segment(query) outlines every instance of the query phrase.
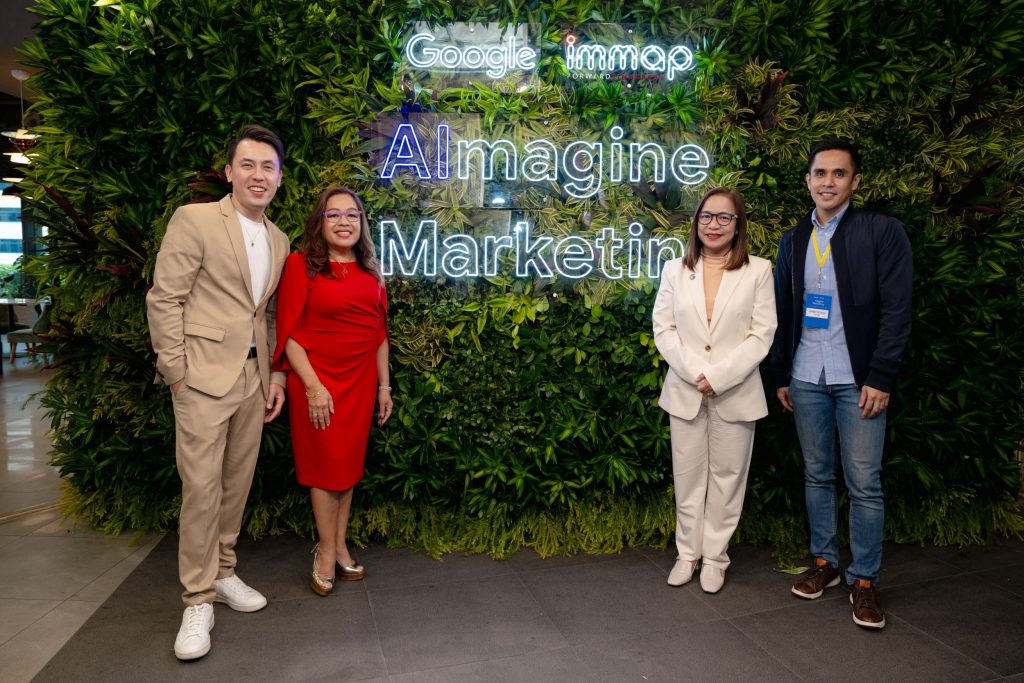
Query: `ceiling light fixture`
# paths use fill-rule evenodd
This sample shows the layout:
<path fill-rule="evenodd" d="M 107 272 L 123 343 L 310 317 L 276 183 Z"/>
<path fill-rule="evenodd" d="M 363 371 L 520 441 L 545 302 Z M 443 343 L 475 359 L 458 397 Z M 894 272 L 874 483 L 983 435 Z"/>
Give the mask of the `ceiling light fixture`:
<path fill-rule="evenodd" d="M 20 69 L 12 69 L 11 74 L 19 83 L 19 98 L 21 106 L 21 127 L 16 131 L 6 131 L 2 134 L 9 138 L 17 149 L 19 153 L 6 153 L 12 156 L 12 162 L 26 164 L 31 163 L 30 159 L 23 154 L 37 144 L 38 135 L 29 132 L 25 125 L 25 113 L 23 91 L 23 85 L 30 75 L 27 71 Z"/>

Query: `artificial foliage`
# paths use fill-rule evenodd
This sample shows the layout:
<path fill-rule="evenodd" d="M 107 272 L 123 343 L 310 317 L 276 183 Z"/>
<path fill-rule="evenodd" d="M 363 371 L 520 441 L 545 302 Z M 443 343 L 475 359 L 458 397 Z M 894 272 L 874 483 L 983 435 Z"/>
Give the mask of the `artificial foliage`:
<path fill-rule="evenodd" d="M 154 362 L 146 327 L 144 297 L 164 228 L 173 209 L 197 194 L 218 192 L 214 170 L 225 163 L 222 147 L 240 125 L 256 121 L 278 132 L 286 141 L 285 180 L 271 209 L 272 219 L 296 239 L 318 192 L 337 181 L 359 190 L 372 217 L 433 218 L 450 229 L 471 230 L 475 217 L 451 191 L 401 178 L 381 184 L 371 165 L 373 121 L 385 113 L 475 114 L 486 137 L 544 131 L 552 140 L 595 139 L 615 124 L 669 143 L 700 140 L 714 158 L 711 176 L 702 188 L 681 190 L 649 182 L 612 185 L 594 199 L 578 200 L 544 187 L 523 194 L 522 205 L 546 234 L 589 234 L 636 218 L 652 233 L 686 238 L 689 213 L 701 189 L 719 184 L 741 190 L 748 205 L 752 251 L 773 260 L 780 235 L 811 207 L 804 179 L 807 148 L 826 133 L 851 136 L 864 152 L 864 178 L 854 202 L 899 216 L 908 230 L 915 254 L 915 325 L 890 412 L 884 479 L 888 508 L 886 536 L 905 542 L 978 543 L 1024 530 L 1018 506 L 1024 355 L 1021 238 L 1024 130 L 1024 3 L 1014 0 L 937 1 L 757 0 L 728 2 L 563 0 L 491 2 L 275 0 L 38 0 L 39 38 L 25 47 L 42 134 L 25 196 L 48 229 L 48 252 L 27 267 L 56 304 L 50 347 L 57 366 L 42 401 L 52 420 L 55 463 L 66 482 L 65 510 L 103 530 L 175 528 L 180 484 L 175 473 L 172 412 L 167 388 L 153 385 Z M 462 549 L 506 556 L 524 545 L 550 553 L 616 551 L 626 544 L 666 544 L 674 530 L 668 420 L 656 403 L 666 366 L 652 343 L 651 312 L 656 280 L 517 279 L 503 275 L 467 280 L 395 277 L 388 280 L 396 415 L 384 429 L 375 428 L 351 526 L 356 542 L 377 538 L 438 553 Z M 532 87 L 510 93 L 485 86 L 427 89 L 394 69 L 415 21 L 524 23 L 543 52 Z M 617 83 L 566 83 L 560 45 L 567 30 L 596 23 L 631 24 L 654 40 L 694 46 L 699 67 L 677 86 L 647 92 Z M 801 461 L 794 426 L 771 399 L 772 414 L 759 424 L 740 539 L 774 543 L 779 556 L 796 557 L 806 544 Z M 245 522 L 249 533 L 312 532 L 308 494 L 295 483 L 285 418 L 267 428 Z"/>

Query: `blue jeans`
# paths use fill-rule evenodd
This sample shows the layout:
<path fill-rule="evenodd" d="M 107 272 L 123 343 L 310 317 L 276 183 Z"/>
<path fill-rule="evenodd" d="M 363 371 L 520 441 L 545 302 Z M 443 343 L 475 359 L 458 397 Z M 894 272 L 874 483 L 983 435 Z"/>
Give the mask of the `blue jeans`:
<path fill-rule="evenodd" d="M 838 566 L 836 470 L 836 427 L 838 427 L 842 466 L 850 500 L 850 531 L 852 562 L 846 572 L 847 583 L 851 584 L 858 578 L 877 583 L 880 566 L 884 516 L 883 494 L 881 484 L 881 465 L 885 434 L 886 412 L 866 420 L 859 405 L 860 390 L 855 384 L 827 385 L 823 374 L 817 385 L 792 379 L 789 387 L 797 429 L 805 464 L 805 494 L 811 537 L 810 549 L 813 555 Z"/>

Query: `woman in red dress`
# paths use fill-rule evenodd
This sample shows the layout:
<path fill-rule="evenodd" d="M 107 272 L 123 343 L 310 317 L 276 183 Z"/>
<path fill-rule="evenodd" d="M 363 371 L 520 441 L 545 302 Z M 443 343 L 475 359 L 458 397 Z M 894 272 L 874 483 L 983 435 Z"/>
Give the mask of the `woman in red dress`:
<path fill-rule="evenodd" d="M 290 371 L 287 380 L 290 422 L 298 483 L 311 487 L 311 499 L 319 539 L 309 585 L 316 593 L 326 596 L 331 592 L 338 567 L 342 580 L 361 580 L 365 569 L 352 558 L 345 540 L 354 485 L 362 478 L 366 449 L 375 401 L 379 406 L 377 422 L 383 426 L 393 411 L 389 382 L 386 294 L 362 202 L 352 190 L 334 185 L 323 192 L 306 223 L 301 252 L 288 256 L 278 290 L 276 368 Z"/>

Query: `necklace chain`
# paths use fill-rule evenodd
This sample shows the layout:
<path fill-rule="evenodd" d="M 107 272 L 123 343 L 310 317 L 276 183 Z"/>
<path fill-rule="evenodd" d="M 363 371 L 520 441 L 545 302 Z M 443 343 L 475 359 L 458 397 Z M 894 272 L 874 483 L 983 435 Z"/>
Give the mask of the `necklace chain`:
<path fill-rule="evenodd" d="M 254 246 L 255 244 L 256 235 L 259 235 L 261 224 L 257 224 L 257 229 L 256 227 L 255 234 L 250 231 L 248 225 L 244 222 L 240 222 L 243 228 L 243 231 L 250 242 L 250 246 Z"/>

